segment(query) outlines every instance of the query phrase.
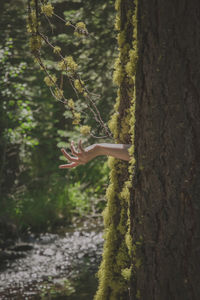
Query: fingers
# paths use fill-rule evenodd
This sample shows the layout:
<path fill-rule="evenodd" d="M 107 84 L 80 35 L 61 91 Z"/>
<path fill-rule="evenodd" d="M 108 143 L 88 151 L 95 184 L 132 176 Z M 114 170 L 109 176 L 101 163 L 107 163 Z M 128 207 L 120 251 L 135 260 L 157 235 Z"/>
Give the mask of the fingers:
<path fill-rule="evenodd" d="M 73 157 L 66 152 L 65 149 L 61 149 L 61 150 L 63 154 L 69 161 L 73 162 L 77 162 L 78 160 L 78 158 L 74 157 Z"/>
<path fill-rule="evenodd" d="M 61 165 L 58 167 L 61 169 L 72 168 L 77 166 L 80 164 L 78 163 L 73 162 L 69 164 Z"/>
<path fill-rule="evenodd" d="M 82 141 L 80 139 L 78 146 L 78 147 L 81 152 L 85 152 L 84 148 L 82 146 Z"/>
<path fill-rule="evenodd" d="M 72 140 L 71 145 L 71 151 L 73 155 L 77 156 L 81 153 L 79 153 L 75 150 L 74 143 Z"/>
<path fill-rule="evenodd" d="M 74 142 L 72 140 L 71 145 L 71 151 L 74 156 L 69 155 L 65 149 L 61 149 L 61 150 L 63 154 L 71 163 L 62 165 L 59 166 L 60 169 L 71 168 L 75 167 L 81 164 L 83 164 L 80 159 L 79 157 L 83 151 L 84 152 L 85 152 L 84 148 L 82 146 L 82 142 L 80 139 L 78 146 L 78 147 L 80 151 L 81 152 L 77 152 L 74 146 Z M 73 157 L 76 156 L 78 157 Z"/>

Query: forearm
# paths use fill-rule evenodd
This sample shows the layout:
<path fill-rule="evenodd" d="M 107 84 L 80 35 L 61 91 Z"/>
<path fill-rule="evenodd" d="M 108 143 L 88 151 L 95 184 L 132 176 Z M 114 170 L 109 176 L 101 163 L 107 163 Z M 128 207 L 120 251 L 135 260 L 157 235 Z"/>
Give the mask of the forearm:
<path fill-rule="evenodd" d="M 116 158 L 128 161 L 130 160 L 130 155 L 128 151 L 131 145 L 123 144 L 116 144 L 103 143 L 99 144 L 96 144 L 97 150 L 98 155 L 105 155 L 112 156 Z"/>

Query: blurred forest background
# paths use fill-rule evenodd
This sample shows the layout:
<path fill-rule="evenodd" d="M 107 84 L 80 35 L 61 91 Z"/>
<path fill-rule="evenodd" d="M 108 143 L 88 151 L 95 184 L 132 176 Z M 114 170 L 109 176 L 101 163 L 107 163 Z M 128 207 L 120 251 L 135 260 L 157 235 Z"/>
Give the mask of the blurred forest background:
<path fill-rule="evenodd" d="M 54 99 L 44 81 L 45 74 L 34 62 L 28 44 L 28 35 L 26 31 L 27 5 L 26 0 L 15 0 L 13 1 L 1 1 L 0 6 L 1 23 L 0 38 L 1 42 L 0 49 L 0 128 L 1 132 L 0 143 L 0 228 L 2 233 L 14 230 L 21 233 L 32 231 L 40 232 L 53 229 L 57 226 L 70 224 L 75 216 L 79 218 L 89 214 L 93 215 L 100 214 L 105 205 L 105 190 L 108 183 L 108 171 L 106 158 L 98 158 L 84 166 L 71 170 L 61 170 L 57 168 L 65 159 L 61 156 L 60 147 L 69 148 L 69 144 L 72 139 L 76 142 L 81 138 L 85 145 L 102 141 L 89 137 L 80 136 L 79 126 L 73 125 L 70 116 L 64 105 Z M 63 55 L 72 55 L 79 66 L 79 73 L 90 91 L 101 95 L 96 103 L 104 121 L 108 123 L 109 117 L 113 111 L 113 105 L 115 101 L 116 89 L 113 85 L 112 80 L 113 67 L 117 52 L 116 34 L 114 30 L 115 13 L 113 0 L 108 1 L 92 0 L 87 1 L 75 0 L 54 0 L 55 13 L 67 21 L 69 20 L 75 23 L 82 21 L 86 24 L 88 31 L 96 38 L 79 37 L 75 36 L 72 29 L 55 19 L 51 19 L 53 26 L 53 32 L 47 23 L 46 33 L 51 41 L 62 48 Z M 96 122 L 91 114 L 85 109 L 85 113 L 80 124 L 97 128 Z M 44 47 L 45 61 L 50 69 L 54 67 L 55 59 L 49 49 Z M 69 87 L 65 87 L 66 98 L 74 98 L 74 91 Z M 76 103 L 80 110 L 84 109 L 84 102 L 77 98 Z"/>

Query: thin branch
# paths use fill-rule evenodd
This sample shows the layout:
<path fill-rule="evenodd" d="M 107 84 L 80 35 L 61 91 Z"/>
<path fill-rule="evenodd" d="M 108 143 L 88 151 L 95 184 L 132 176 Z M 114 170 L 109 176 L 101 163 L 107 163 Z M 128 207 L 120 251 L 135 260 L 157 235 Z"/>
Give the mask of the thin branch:
<path fill-rule="evenodd" d="M 65 73 L 67 78 L 78 99 L 79 95 L 78 91 L 74 85 L 74 81 L 78 79 L 83 91 L 87 94 L 83 95 L 85 99 L 88 103 L 86 104 L 89 109 L 92 113 L 96 121 L 99 125 L 105 132 L 107 137 L 112 138 L 112 135 L 105 123 L 103 121 L 100 113 L 92 97 L 101 97 L 93 93 L 90 93 L 88 89 L 84 86 L 78 73 L 74 70 L 70 77 L 69 71 L 70 71 L 65 59 L 61 53 L 58 50 L 56 53 L 64 63 L 66 68 Z M 63 74 L 61 74 L 60 84 L 60 88 L 53 79 L 46 68 L 41 59 L 39 50 L 34 50 L 33 53 L 42 69 L 43 69 L 50 80 L 53 86 L 59 90 L 57 91 L 62 90 L 63 84 Z M 41 33 L 38 28 L 38 20 L 39 16 L 38 5 L 38 0 L 34 0 L 35 4 L 36 20 L 36 33 L 32 27 L 32 36 L 39 35 L 45 43 L 49 46 L 54 50 L 55 46 L 49 41 L 48 37 Z M 59 101 L 67 105 L 67 99 L 62 94 L 60 100 L 50 86 L 50 90 L 53 96 Z M 29 24 L 33 27 L 32 23 L 31 20 L 31 13 L 30 0 L 28 0 L 28 4 Z M 66 24 L 66 20 L 65 20 L 56 14 L 54 13 L 52 14 Z M 91 36 L 87 31 L 83 29 L 80 33 Z M 70 20 L 69 26 L 73 27 L 78 32 L 77 26 L 73 25 Z M 91 135 L 96 138 L 104 138 L 102 137 L 97 137 L 92 133 Z M 45 14 L 45 16 L 52 27 L 53 26 Z M 74 110 L 72 110 L 72 114 L 74 115 Z M 41 2 L 40 0 L 40 4 L 42 4 Z M 61 100 L 64 99 L 64 101 Z"/>
<path fill-rule="evenodd" d="M 54 13 L 53 14 L 54 16 L 59 19 L 65 23 L 66 23 L 66 20 L 65 20 L 61 17 L 58 15 Z M 73 22 L 69 21 L 70 22 L 69 26 L 74 27 L 72 28 L 76 29 L 76 26 L 71 23 Z"/>

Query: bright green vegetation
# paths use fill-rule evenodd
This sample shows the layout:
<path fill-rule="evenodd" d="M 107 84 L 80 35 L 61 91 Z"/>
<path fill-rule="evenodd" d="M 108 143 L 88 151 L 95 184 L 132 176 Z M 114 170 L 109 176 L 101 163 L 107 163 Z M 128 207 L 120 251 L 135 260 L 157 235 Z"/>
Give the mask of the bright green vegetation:
<path fill-rule="evenodd" d="M 65 159 L 61 156 L 60 147 L 69 147 L 69 143 L 72 139 L 76 142 L 81 138 L 86 145 L 98 141 L 81 135 L 79 127 L 73 124 L 70 113 L 63 104 L 54 99 L 44 81 L 45 75 L 33 61 L 28 44 L 28 36 L 26 32 L 26 0 L 16 0 L 0 3 L 1 26 L 0 69 L 0 126 L 1 130 L 0 145 L 1 160 L 0 171 L 0 223 L 14 222 L 20 231 L 34 230 L 38 231 L 54 229 L 58 225 L 70 223 L 74 215 L 81 216 L 95 211 L 101 212 L 105 204 L 105 190 L 108 183 L 108 168 L 105 159 L 98 158 L 86 165 L 73 170 L 59 170 L 58 166 Z M 49 38 L 57 47 L 61 47 L 66 56 L 72 55 L 79 64 L 81 77 L 87 84 L 89 90 L 102 96 L 95 101 L 104 121 L 107 122 L 112 111 L 116 92 L 112 82 L 113 64 L 116 46 L 114 27 L 114 1 L 85 1 L 74 0 L 69 3 L 64 1 L 53 1 L 56 13 L 67 20 L 71 20 L 76 23 L 84 21 L 88 31 L 94 35 L 95 39 L 82 38 L 74 35 L 72 29 L 57 20 L 53 23 L 53 33 L 46 25 Z M 97 124 L 92 115 L 84 106 L 82 99 L 75 99 L 74 92 L 70 86 L 65 85 L 65 92 L 68 99 L 73 98 L 76 106 L 85 112 L 81 120 L 81 126 L 90 126 L 100 135 Z M 45 52 L 45 61 L 49 69 L 53 71 L 55 59 L 47 47 L 41 50 Z"/>

